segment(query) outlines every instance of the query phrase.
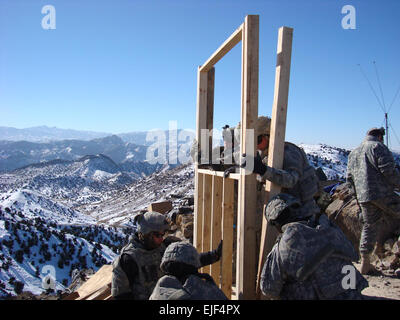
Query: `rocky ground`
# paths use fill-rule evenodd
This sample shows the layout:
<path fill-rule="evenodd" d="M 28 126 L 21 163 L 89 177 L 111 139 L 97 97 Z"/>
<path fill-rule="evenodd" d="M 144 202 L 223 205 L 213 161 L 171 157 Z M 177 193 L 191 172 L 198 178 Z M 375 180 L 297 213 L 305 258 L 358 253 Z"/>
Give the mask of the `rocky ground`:
<path fill-rule="evenodd" d="M 366 275 L 365 277 L 369 283 L 369 287 L 363 290 L 363 294 L 375 299 L 391 299 L 400 300 L 400 221 L 389 217 L 385 217 L 382 222 L 377 241 L 377 248 L 379 247 L 382 252 L 380 258 L 374 253 L 372 256 L 372 261 L 375 266 L 381 273 L 377 275 Z M 347 237 L 353 244 L 357 250 L 360 238 L 362 224 L 360 218 L 360 209 L 354 196 L 346 184 L 342 184 L 330 195 L 324 194 L 325 198 L 328 204 L 325 211 L 331 221 L 334 221 L 343 231 Z M 356 264 L 356 268 L 360 269 L 360 264 Z"/>
<path fill-rule="evenodd" d="M 386 270 L 382 270 L 382 275 L 366 275 L 365 277 L 369 283 L 369 287 L 363 290 L 362 293 L 372 299 L 383 300 L 400 300 L 400 277 L 395 275 L 394 273 Z M 356 267 L 359 271 L 361 264 L 356 264 Z"/>

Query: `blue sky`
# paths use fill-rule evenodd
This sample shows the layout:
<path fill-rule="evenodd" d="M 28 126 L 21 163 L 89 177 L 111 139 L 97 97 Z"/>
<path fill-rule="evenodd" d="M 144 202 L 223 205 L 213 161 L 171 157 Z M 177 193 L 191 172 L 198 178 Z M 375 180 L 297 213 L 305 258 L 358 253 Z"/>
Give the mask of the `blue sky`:
<path fill-rule="evenodd" d="M 197 69 L 242 22 L 247 14 L 259 14 L 260 24 L 259 115 L 270 115 L 272 108 L 278 28 L 283 25 L 294 28 L 292 62 L 286 140 L 298 143 L 323 143 L 352 149 L 361 142 L 368 128 L 384 125 L 384 113 L 358 66 L 360 64 L 379 97 L 380 92 L 373 62 L 376 61 L 387 110 L 400 86 L 400 61 L 399 57 L 400 37 L 400 0 L 346 0 L 269 0 L 119 0 L 109 1 L 45 0 L 0 0 L 0 125 L 21 128 L 43 125 L 72 129 L 119 133 L 148 130 L 156 128 L 168 129 L 169 121 L 177 121 L 179 129 L 195 128 Z M 241 45 L 239 44 L 216 65 L 216 77 L 214 127 L 219 128 L 226 124 L 235 125 L 240 119 Z M 400 93 L 389 112 L 389 120 L 394 131 L 390 131 L 390 147 L 400 150 Z M 56 30 L 43 30 L 41 23 L 44 16 L 41 12 L 43 5 L 53 5 L 56 10 Z M 343 5 L 352 5 L 356 10 L 356 30 L 342 29 Z"/>

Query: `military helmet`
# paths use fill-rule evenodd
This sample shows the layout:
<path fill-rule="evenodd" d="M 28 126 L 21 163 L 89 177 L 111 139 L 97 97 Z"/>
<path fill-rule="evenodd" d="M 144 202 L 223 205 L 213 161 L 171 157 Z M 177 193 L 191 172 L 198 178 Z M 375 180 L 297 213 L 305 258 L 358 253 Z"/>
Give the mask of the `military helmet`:
<path fill-rule="evenodd" d="M 161 263 L 160 268 L 163 270 L 164 265 L 169 262 L 178 262 L 193 266 L 193 267 L 198 268 L 200 267 L 200 260 L 199 255 L 196 249 L 190 243 L 179 241 L 180 242 L 175 242 L 169 245 L 165 251 Z"/>
<path fill-rule="evenodd" d="M 169 229 L 169 225 L 168 222 L 163 214 L 156 212 L 146 212 L 145 214 L 141 213 L 135 216 L 134 221 L 136 221 L 137 229 L 138 232 L 143 234 L 147 234 L 151 232 L 164 232 Z"/>
<path fill-rule="evenodd" d="M 379 128 L 373 127 L 375 128 L 372 128 L 367 131 L 367 135 L 377 136 L 380 135 L 384 136 L 385 134 L 385 129 L 383 127 Z"/>
<path fill-rule="evenodd" d="M 265 209 L 264 215 L 267 220 L 271 222 L 277 221 L 281 218 L 283 213 L 291 213 L 286 210 L 289 209 L 297 209 L 301 207 L 301 203 L 299 199 L 289 194 L 281 193 L 272 198 L 269 202 Z"/>
<path fill-rule="evenodd" d="M 259 116 L 257 119 L 255 127 L 255 138 L 257 141 L 257 137 L 266 134 L 264 135 L 269 135 L 270 133 L 271 122 L 271 118 L 264 116 Z M 240 134 L 241 124 L 240 121 L 236 127 L 235 126 L 234 132 L 235 138 L 239 143 L 240 141 Z"/>
<path fill-rule="evenodd" d="M 256 123 L 255 134 L 256 139 L 258 136 L 266 134 L 267 135 L 271 134 L 270 133 L 271 120 L 269 117 L 263 116 L 259 116 Z"/>

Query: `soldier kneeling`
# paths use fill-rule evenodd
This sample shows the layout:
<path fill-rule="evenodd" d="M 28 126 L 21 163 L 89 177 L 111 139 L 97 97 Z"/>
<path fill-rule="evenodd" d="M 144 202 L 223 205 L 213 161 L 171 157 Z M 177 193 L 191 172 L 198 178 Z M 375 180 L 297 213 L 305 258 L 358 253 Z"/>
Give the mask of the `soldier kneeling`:
<path fill-rule="evenodd" d="M 210 275 L 199 273 L 198 269 L 201 265 L 198 252 L 190 243 L 178 242 L 169 245 L 164 254 L 161 263 L 160 268 L 166 275 L 159 279 L 149 300 L 227 300 L 226 296 L 218 287 Z"/>
<path fill-rule="evenodd" d="M 358 261 L 358 255 L 351 243 L 339 228 L 330 222 L 324 214 L 317 219 L 307 210 L 302 207 L 298 199 L 290 195 L 282 193 L 271 199 L 265 210 L 266 219 L 282 233 L 267 258 L 262 271 L 260 286 L 263 293 L 270 298 L 278 298 L 286 300 L 320 300 L 324 299 L 341 300 L 358 300 L 364 298 L 361 291 L 368 286 L 368 282 L 353 265 L 352 261 Z M 342 271 L 352 268 L 354 277 L 352 286 L 348 286 L 345 278 L 349 273 Z"/>

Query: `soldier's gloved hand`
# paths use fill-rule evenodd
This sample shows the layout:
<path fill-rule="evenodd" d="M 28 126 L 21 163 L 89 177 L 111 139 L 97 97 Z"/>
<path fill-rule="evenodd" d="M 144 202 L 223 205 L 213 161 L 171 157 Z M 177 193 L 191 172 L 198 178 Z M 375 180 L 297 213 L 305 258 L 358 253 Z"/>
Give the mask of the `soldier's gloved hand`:
<path fill-rule="evenodd" d="M 217 260 L 215 261 L 219 261 L 222 255 L 222 252 L 223 240 L 221 240 L 217 248 L 217 249 L 214 250 L 215 257 Z"/>
<path fill-rule="evenodd" d="M 227 178 L 231 172 L 232 173 L 235 172 L 236 168 L 237 167 L 233 166 L 229 168 L 224 171 L 224 178 Z"/>
<path fill-rule="evenodd" d="M 252 172 L 263 176 L 267 169 L 267 167 L 262 161 L 261 157 L 257 152 L 257 154 L 255 157 L 251 156 L 246 156 L 244 153 L 242 156 L 241 167 L 244 168 L 245 168 L 248 163 L 253 162 L 254 165 L 253 168 Z"/>

